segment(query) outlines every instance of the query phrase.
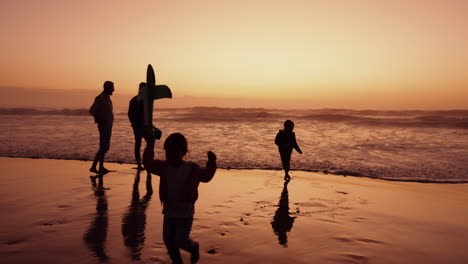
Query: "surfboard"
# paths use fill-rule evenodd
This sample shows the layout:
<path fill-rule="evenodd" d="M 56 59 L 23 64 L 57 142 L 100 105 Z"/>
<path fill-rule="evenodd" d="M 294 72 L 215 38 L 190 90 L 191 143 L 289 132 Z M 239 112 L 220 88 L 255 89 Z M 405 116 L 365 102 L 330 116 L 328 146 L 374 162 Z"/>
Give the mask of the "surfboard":
<path fill-rule="evenodd" d="M 153 112 L 154 100 L 166 98 L 172 98 L 172 93 L 169 87 L 165 85 L 156 85 L 156 81 L 155 74 L 153 68 L 150 63 L 147 68 L 147 78 L 146 82 L 147 84 L 145 88 L 141 89 L 138 95 L 138 100 L 143 101 L 144 107 L 144 124 L 145 128 L 149 133 L 153 135 L 155 139 L 160 139 L 162 135 L 162 131 L 157 128 L 153 125 Z"/>

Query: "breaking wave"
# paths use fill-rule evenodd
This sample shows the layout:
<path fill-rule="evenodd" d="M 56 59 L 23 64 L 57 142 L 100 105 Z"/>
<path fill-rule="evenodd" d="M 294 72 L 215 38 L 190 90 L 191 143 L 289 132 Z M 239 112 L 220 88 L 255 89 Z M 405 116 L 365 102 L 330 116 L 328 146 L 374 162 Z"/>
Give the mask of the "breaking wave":
<path fill-rule="evenodd" d="M 348 115 L 332 114 L 313 114 L 311 115 L 302 116 L 303 119 L 325 122 L 344 122 L 357 125 L 377 126 L 414 127 L 450 128 L 455 128 L 468 129 L 468 117 L 460 117 L 438 116 L 433 115 L 427 116 L 405 117 L 401 117 L 397 118 L 393 117 L 368 117 Z"/>

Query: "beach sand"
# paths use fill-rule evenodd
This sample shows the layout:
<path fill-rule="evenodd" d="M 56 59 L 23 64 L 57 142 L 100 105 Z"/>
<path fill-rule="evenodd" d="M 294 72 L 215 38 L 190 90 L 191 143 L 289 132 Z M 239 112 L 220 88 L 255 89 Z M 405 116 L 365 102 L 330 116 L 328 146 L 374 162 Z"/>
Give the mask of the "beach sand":
<path fill-rule="evenodd" d="M 247 170 L 219 170 L 211 183 L 201 183 L 191 237 L 200 243 L 201 258 L 199 263 L 468 263 L 468 184 L 442 184 L 398 182 L 293 171 L 291 181 L 285 185 L 281 171 Z M 159 178 L 154 175 L 152 181 L 153 195 L 147 192 L 145 171 L 140 174 L 140 180 L 135 183 L 136 173 L 132 164 L 107 164 L 114 171 L 104 176 L 104 193 L 96 192 L 91 185 L 89 169 L 90 162 L 82 161 L 10 158 L 0 158 L 1 169 L 0 208 L 0 263 L 97 263 L 104 260 L 110 263 L 170 263 L 162 238 L 162 215 L 158 192 Z M 189 255 L 183 251 L 184 262 L 189 264 Z M 107 210 L 96 210 L 107 206 Z"/>

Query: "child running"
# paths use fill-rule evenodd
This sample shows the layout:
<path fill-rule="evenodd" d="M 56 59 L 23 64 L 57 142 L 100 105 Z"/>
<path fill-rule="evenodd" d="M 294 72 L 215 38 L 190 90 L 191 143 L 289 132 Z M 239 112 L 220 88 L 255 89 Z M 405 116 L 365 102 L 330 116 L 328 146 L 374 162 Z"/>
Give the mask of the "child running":
<path fill-rule="evenodd" d="M 294 123 L 290 120 L 286 120 L 284 123 L 284 129 L 278 132 L 275 139 L 275 143 L 278 147 L 282 163 L 282 166 L 285 172 L 284 180 L 289 180 L 290 178 L 289 172 L 290 168 L 290 163 L 292 151 L 294 148 L 298 153 L 302 154 L 302 151 L 298 145 L 296 141 L 296 137 L 293 131 L 294 127 Z"/>
<path fill-rule="evenodd" d="M 191 254 L 191 263 L 196 263 L 199 259 L 199 244 L 191 239 L 189 235 L 191 230 L 195 208 L 195 203 L 198 197 L 198 186 L 200 182 L 208 182 L 214 177 L 217 167 L 216 161 L 217 157 L 212 151 L 207 152 L 208 160 L 205 168 L 201 168 L 197 164 L 183 160 L 188 150 L 188 146 L 186 138 L 181 133 L 173 133 L 165 140 L 164 145 L 166 160 L 154 160 L 154 139 L 149 139 L 143 155 L 143 162 L 146 169 L 153 174 L 160 176 L 159 193 L 160 199 L 163 205 L 163 212 L 164 217 L 163 226 L 163 239 L 173 263 L 183 263 L 179 249 L 183 249 Z"/>

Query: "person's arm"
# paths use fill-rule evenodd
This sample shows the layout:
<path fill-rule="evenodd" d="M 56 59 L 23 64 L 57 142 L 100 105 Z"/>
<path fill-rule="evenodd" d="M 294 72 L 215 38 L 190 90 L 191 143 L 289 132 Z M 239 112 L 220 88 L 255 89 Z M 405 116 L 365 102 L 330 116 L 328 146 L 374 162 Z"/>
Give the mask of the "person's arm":
<path fill-rule="evenodd" d="M 96 122 L 102 121 L 101 120 L 100 113 L 102 106 L 102 101 L 100 96 L 97 96 L 94 101 L 89 111 L 92 116 L 94 117 Z"/>
<path fill-rule="evenodd" d="M 133 100 L 134 99 L 130 100 L 129 104 L 128 113 L 128 118 L 131 124 L 133 125 L 133 117 L 135 116 L 135 112 L 133 104 Z"/>
<path fill-rule="evenodd" d="M 275 144 L 279 146 L 280 144 L 280 133 L 282 132 L 279 131 L 276 136 L 275 139 Z"/>
<path fill-rule="evenodd" d="M 143 161 L 144 167 L 147 171 L 156 175 L 161 176 L 162 171 L 164 166 L 165 166 L 165 162 L 160 160 L 154 160 L 154 147 L 155 139 L 153 138 L 148 138 L 147 140 L 146 138 L 147 144 L 147 145 L 144 151 L 143 157 Z"/>
<path fill-rule="evenodd" d="M 302 154 L 302 151 L 298 145 L 296 139 L 295 134 L 293 134 L 293 146 L 296 151 L 301 154 Z"/>
<path fill-rule="evenodd" d="M 209 151 L 207 154 L 208 158 L 208 160 L 205 168 L 200 168 L 199 166 L 195 165 L 193 169 L 193 171 L 196 176 L 199 180 L 201 182 L 206 182 L 204 183 L 211 181 L 215 174 L 217 168 L 217 164 L 216 162 L 217 158 L 215 154 L 213 152 Z"/>

